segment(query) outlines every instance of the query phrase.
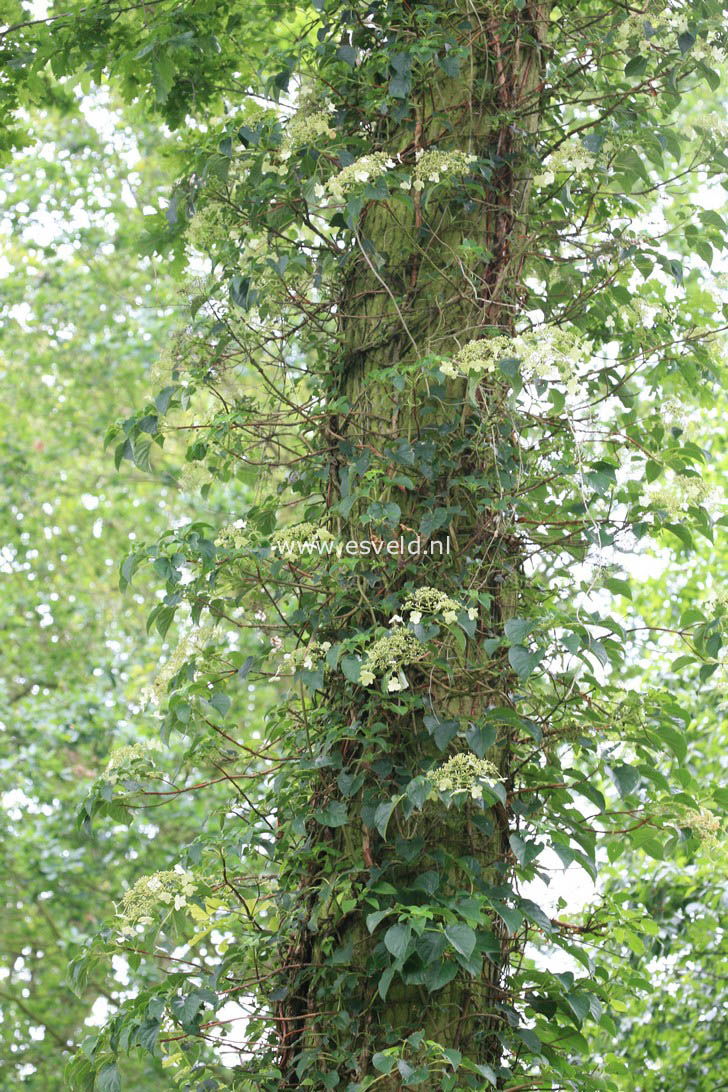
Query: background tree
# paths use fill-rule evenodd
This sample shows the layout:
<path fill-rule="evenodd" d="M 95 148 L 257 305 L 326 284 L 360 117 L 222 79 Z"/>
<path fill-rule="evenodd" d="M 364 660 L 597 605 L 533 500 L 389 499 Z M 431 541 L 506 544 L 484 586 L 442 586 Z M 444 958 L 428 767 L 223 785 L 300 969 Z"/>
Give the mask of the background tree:
<path fill-rule="evenodd" d="M 674 1086 L 676 1069 L 684 1086 L 700 1091 L 724 1086 L 726 1079 L 726 1050 L 719 1015 L 725 984 L 724 945 L 725 924 L 724 871 L 724 839 L 714 816 L 695 816 L 693 829 L 685 829 L 676 855 L 649 860 L 630 852 L 628 846 L 611 848 L 612 874 L 606 889 L 631 911 L 647 915 L 654 922 L 650 935 L 639 938 L 614 930 L 611 950 L 615 979 L 633 982 L 615 1009 L 616 1035 L 596 1037 L 595 1048 L 612 1052 L 623 1061 L 625 1079 L 634 1090 L 663 1090 Z M 682 557 L 682 564 L 670 564 L 662 551 L 655 551 L 654 562 L 663 572 L 634 593 L 634 605 L 646 623 L 664 621 L 660 655 L 652 655 L 647 677 L 668 685 L 681 705 L 692 710 L 694 719 L 680 752 L 680 762 L 701 784 L 716 783 L 715 797 L 723 810 L 726 802 L 722 730 L 725 701 L 725 679 L 722 650 L 706 665 L 675 635 L 686 622 L 703 625 L 713 618 L 724 629 L 723 546 L 719 539 L 713 547 Z M 713 475 L 718 482 L 724 473 L 723 440 L 712 423 L 713 411 L 704 420 L 693 419 L 686 425 L 692 440 L 713 450 Z M 645 659 L 640 659 L 633 670 L 643 684 L 647 673 Z M 633 1058 L 644 1059 L 639 1072 L 634 1073 Z M 721 413 L 722 397 L 713 412 Z"/>
<path fill-rule="evenodd" d="M 65 983 L 66 972 L 80 939 L 97 931 L 118 891 L 117 876 L 155 867 L 159 859 L 151 822 L 138 834 L 115 825 L 94 843 L 73 829 L 80 785 L 106 768 L 111 748 L 133 745 L 155 732 L 133 699 L 161 653 L 161 642 L 137 643 L 145 612 L 138 599 L 117 602 L 117 555 L 125 549 L 136 517 L 162 530 L 176 508 L 178 490 L 172 476 L 162 491 L 148 473 L 121 479 L 102 452 L 108 408 L 118 397 L 133 407 L 148 367 L 160 350 L 177 304 L 172 280 L 152 282 L 153 266 L 139 257 L 136 244 L 141 206 L 157 200 L 166 179 L 143 125 L 132 132 L 105 98 L 85 102 L 100 131 L 71 99 L 27 123 L 29 149 L 3 174 L 4 224 L 2 355 L 2 500 L 4 593 L 0 613 L 4 647 L 1 695 L 3 794 L 7 823 L 2 842 L 4 916 L 1 999 L 3 1080 L 7 1087 L 63 1088 L 63 1052 L 87 1032 L 88 999 L 75 1000 Z M 91 994 L 112 1008 L 124 992 L 124 960 L 97 969 Z M 149 1056 L 129 1066 L 130 1087 L 146 1088 L 162 1071 Z M 179 812 L 174 822 L 193 830 L 200 818 Z"/>
<path fill-rule="evenodd" d="M 73 970 L 78 989 L 106 956 L 133 951 L 156 969 L 68 1067 L 71 1087 L 117 1088 L 124 1050 L 163 1052 L 176 1080 L 247 1087 L 628 1088 L 618 1049 L 591 1054 L 587 1035 L 617 1037 L 614 1018 L 640 974 L 616 961 L 605 934 L 635 950 L 660 931 L 642 902 L 607 892 L 597 913 L 570 917 L 547 896 L 554 862 L 596 874 L 601 840 L 612 859 L 689 858 L 720 802 L 709 777 L 686 763 L 691 715 L 644 663 L 663 652 L 661 632 L 670 628 L 689 651 L 673 670 L 698 668 L 703 682 L 720 668 L 721 609 L 652 619 L 614 606 L 633 595 L 623 570 L 648 539 L 689 552 L 721 531 L 720 509 L 701 470 L 713 453 L 689 433 L 690 414 L 710 404 L 720 383 L 723 310 L 711 265 L 725 246 L 721 214 L 682 197 L 726 173 L 720 120 L 705 115 L 718 86 L 725 11 L 718 3 L 654 4 L 645 11 L 595 4 L 550 8 L 528 2 L 453 10 L 439 4 L 347 6 L 332 1 L 273 30 L 271 48 L 241 62 L 234 10 L 160 4 L 151 15 L 94 6 L 6 32 L 16 99 L 49 96 L 45 61 L 61 76 L 83 60 L 110 72 L 135 109 L 151 101 L 169 124 L 191 123 L 174 145 L 182 179 L 145 245 L 180 261 L 184 239 L 193 251 L 188 317 L 164 357 L 151 401 L 110 431 L 118 465 L 158 474 L 177 450 L 198 474 L 204 517 L 171 524 L 121 563 L 122 588 L 135 587 L 148 563 L 166 586 L 148 619 L 163 637 L 181 619 L 184 638 L 157 682 L 164 741 L 186 740 L 185 766 L 173 772 L 135 750 L 96 783 L 82 812 L 85 827 L 200 794 L 211 821 L 150 877 L 141 876 Z M 216 1011 L 234 995 L 240 1008 L 240 1066 L 224 1074 L 215 1060 Z M 450 548 L 420 556 L 381 543 L 416 538 Z M 368 557 L 335 548 L 348 536 L 368 538 Z M 249 688 L 270 706 L 262 727 Z"/>

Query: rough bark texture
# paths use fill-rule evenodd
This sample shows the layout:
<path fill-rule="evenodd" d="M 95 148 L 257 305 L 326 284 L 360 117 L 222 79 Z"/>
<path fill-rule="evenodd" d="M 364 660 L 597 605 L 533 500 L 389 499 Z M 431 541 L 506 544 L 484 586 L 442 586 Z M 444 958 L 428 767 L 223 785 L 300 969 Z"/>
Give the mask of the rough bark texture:
<path fill-rule="evenodd" d="M 486 331 L 510 333 L 519 308 L 529 183 L 521 152 L 537 126 L 547 10 L 528 2 L 520 13 L 509 11 L 507 40 L 502 35 L 503 11 L 487 6 L 469 8 L 468 56 L 457 79 L 445 78 L 415 89 L 417 120 L 383 127 L 382 149 L 413 163 L 417 149 L 461 150 L 492 159 L 494 167 L 485 198 L 454 214 L 445 196 L 421 208 L 418 194 L 409 217 L 400 205 L 374 201 L 363 210 L 358 230 L 359 251 L 353 254 L 340 306 L 340 331 L 345 349 L 338 364 L 335 393 L 345 395 L 353 411 L 330 422 L 340 452 L 332 467 L 331 501 L 336 501 L 347 460 L 368 452 L 374 458 L 392 441 L 436 436 L 444 422 L 460 440 L 468 436 L 470 414 L 503 439 L 503 392 L 497 380 L 477 390 L 475 403 L 468 404 L 464 380 L 453 380 L 437 411 L 422 419 L 423 392 L 409 379 L 396 390 L 388 372 L 432 353 L 447 356 Z M 498 1005 L 506 996 L 509 942 L 499 918 L 492 923 L 499 950 L 489 952 L 479 979 L 462 973 L 436 993 L 395 981 L 382 1001 L 372 969 L 372 950 L 381 937 L 369 935 L 362 913 L 331 923 L 341 944 L 351 942 L 357 1049 L 360 1057 L 359 1078 L 371 1072 L 371 1054 L 421 1028 L 429 1038 L 488 1064 L 498 1063 L 502 1048 L 494 1033 L 504 1019 Z M 356 822 L 331 833 L 331 849 L 344 860 L 353 860 L 404 887 L 423 870 L 435 870 L 448 890 L 468 894 L 468 875 L 456 862 L 463 856 L 475 860 L 494 885 L 501 882 L 508 868 L 508 815 L 502 806 L 489 811 L 486 822 L 473 824 L 468 808 L 449 809 L 433 802 L 399 830 L 416 850 L 409 863 L 397 858 L 390 843 Z M 458 444 L 457 462 L 446 485 L 465 513 L 449 527 L 454 549 L 449 555 L 421 560 L 421 584 L 448 589 L 454 570 L 465 565 L 468 550 L 478 552 L 477 580 L 492 593 L 490 617 L 478 620 L 481 633 L 499 634 L 503 621 L 515 613 L 520 567 L 518 540 L 502 530 L 496 513 L 489 519 L 482 497 L 474 497 L 458 483 L 472 468 L 491 464 L 494 493 L 499 487 L 493 446 Z M 480 675 L 469 669 L 448 690 L 433 694 L 426 672 L 413 673 L 412 685 L 433 697 L 440 715 L 473 718 L 490 705 L 507 704 L 512 680 L 502 658 L 489 665 L 485 655 Z M 314 974 L 286 1007 L 296 1046 L 315 1050 L 321 1041 L 313 1014 L 326 1009 L 326 993 Z M 389 742 L 393 764 L 417 771 L 444 759 L 422 724 L 392 725 Z M 381 500 L 395 499 L 402 509 L 402 531 L 417 528 L 428 497 L 410 498 L 394 487 Z M 315 966 L 323 959 L 319 933 L 304 932 L 296 957 Z M 505 733 L 489 755 L 508 780 L 510 751 Z M 400 1076 L 379 1078 L 377 1089 L 400 1088 Z M 361 535 L 353 510 L 351 526 L 342 528 L 342 538 Z M 482 250 L 469 259 L 461 244 L 473 240 Z M 353 740 L 346 754 L 354 769 L 359 755 Z M 330 692 L 328 702 L 341 705 L 341 693 Z"/>

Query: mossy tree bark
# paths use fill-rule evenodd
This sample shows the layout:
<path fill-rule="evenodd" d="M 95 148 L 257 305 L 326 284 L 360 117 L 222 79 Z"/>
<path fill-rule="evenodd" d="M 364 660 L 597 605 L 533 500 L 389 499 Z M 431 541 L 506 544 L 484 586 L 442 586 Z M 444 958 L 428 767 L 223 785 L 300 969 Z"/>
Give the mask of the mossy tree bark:
<path fill-rule="evenodd" d="M 522 300 L 530 184 L 525 152 L 538 124 L 548 14 L 545 6 L 529 2 L 509 14 L 505 37 L 503 11 L 487 5 L 449 12 L 466 46 L 458 78 L 435 79 L 427 66 L 412 96 L 417 116 L 377 125 L 377 148 L 413 166 L 420 151 L 467 151 L 491 166 L 486 188 L 469 202 L 451 202 L 446 187 L 424 203 L 415 188 L 411 203 L 373 200 L 362 209 L 338 311 L 342 353 L 332 373 L 332 397 L 349 407 L 329 420 L 333 454 L 328 498 L 333 507 L 351 487 L 355 474 L 378 472 L 382 480 L 381 503 L 395 502 L 401 515 L 390 534 L 409 536 L 423 528 L 423 516 L 439 507 L 453 511 L 445 526 L 432 530 L 431 539 L 450 540 L 450 550 L 420 557 L 416 583 L 457 595 L 464 585 L 481 591 L 483 605 L 470 646 L 483 650 L 466 658 L 454 651 L 446 680 L 415 664 L 408 672 L 409 683 L 431 713 L 405 719 L 384 715 L 388 755 L 383 764 L 357 734 L 379 716 L 339 684 L 328 683 L 325 704 L 353 728 L 343 747 L 344 773 L 358 787 L 348 802 L 351 822 L 328 833 L 327 855 L 335 854 L 343 874 L 359 874 L 363 888 L 396 892 L 398 902 L 417 908 L 418 894 L 434 884 L 443 901 L 468 898 L 473 867 L 495 892 L 509 871 L 509 815 L 502 803 L 477 816 L 470 806 L 450 808 L 432 800 L 405 821 L 395 809 L 385 840 L 367 808 L 372 782 L 383 800 L 407 779 L 432 769 L 464 744 L 446 744 L 432 723 L 472 723 L 490 707 L 509 705 L 513 681 L 506 659 L 481 649 L 501 633 L 504 621 L 515 614 L 521 583 L 521 550 L 497 502 L 521 459 L 505 407 L 506 386 L 495 374 L 470 392 L 464 379 L 450 379 L 434 394 L 415 365 L 429 355 L 450 358 L 468 341 L 512 331 Z M 292 961 L 307 966 L 282 1008 L 284 1028 L 283 1068 L 292 1086 L 302 1051 L 330 1051 L 337 1024 L 357 1047 L 359 1080 L 374 1073 L 382 1090 L 402 1087 L 402 1074 L 384 1076 L 371 1066 L 373 1055 L 421 1030 L 428 1039 L 489 1065 L 497 1064 L 503 1051 L 497 1033 L 504 1019 L 511 938 L 497 914 L 479 932 L 477 950 L 449 983 L 431 991 L 407 971 L 382 987 L 382 933 L 395 917 L 369 932 L 365 897 L 353 912 L 342 913 L 327 877 L 325 910 L 313 876 L 314 897 Z M 389 558 L 385 577 L 378 562 L 350 606 L 365 625 L 388 623 L 379 600 L 402 589 L 406 575 L 402 558 Z M 436 452 L 437 473 L 410 491 L 397 483 L 396 452 L 403 449 Z M 499 767 L 505 787 L 509 777 L 509 729 L 502 727 L 484 755 Z M 337 987 L 343 1013 L 331 1013 L 331 952 L 337 948 L 345 954 Z M 358 502 L 339 523 L 342 538 L 360 538 L 365 517 Z M 338 794 L 338 782 L 323 778 L 318 800 Z M 411 963 L 418 966 L 418 946 L 434 943 L 427 931 L 415 942 Z M 406 19 L 397 34 L 416 37 L 416 19 Z M 489 487 L 472 490 L 469 478 L 476 473 Z"/>

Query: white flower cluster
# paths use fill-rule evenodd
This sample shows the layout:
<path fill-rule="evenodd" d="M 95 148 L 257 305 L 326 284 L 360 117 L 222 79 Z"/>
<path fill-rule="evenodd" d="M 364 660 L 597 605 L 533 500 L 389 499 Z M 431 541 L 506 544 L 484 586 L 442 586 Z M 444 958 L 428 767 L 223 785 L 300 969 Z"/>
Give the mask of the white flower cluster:
<path fill-rule="evenodd" d="M 249 543 L 249 537 L 246 531 L 246 521 L 239 519 L 231 524 L 227 525 L 220 529 L 215 540 L 215 545 L 225 549 L 238 550 L 244 549 Z"/>
<path fill-rule="evenodd" d="M 600 152 L 600 156 L 602 160 L 608 163 L 618 152 L 624 148 L 624 142 L 620 141 L 617 135 L 610 134 L 605 137 L 602 144 Z"/>
<path fill-rule="evenodd" d="M 566 140 L 549 155 L 543 166 L 543 171 L 534 177 L 534 185 L 541 187 L 552 184 L 558 176 L 578 176 L 593 171 L 596 163 L 595 157 L 577 137 L 571 137 Z"/>
<path fill-rule="evenodd" d="M 521 373 L 525 379 L 539 379 L 565 382 L 567 394 L 574 395 L 579 389 L 578 375 L 580 366 L 591 354 L 591 344 L 571 330 L 553 326 L 547 326 L 512 338 L 499 335 L 492 338 L 470 341 L 460 349 L 453 359 L 440 365 L 441 370 L 445 375 L 455 376 L 459 374 L 470 376 L 495 372 L 498 361 L 507 358 L 518 358 L 521 362 Z"/>
<path fill-rule="evenodd" d="M 503 780 L 494 764 L 488 760 L 480 758 L 469 752 L 455 755 L 428 775 L 429 780 L 438 791 L 454 793 L 466 792 L 474 799 L 482 799 L 483 791 L 483 783 L 492 783 Z"/>
<path fill-rule="evenodd" d="M 249 169 L 245 158 L 233 158 L 228 162 L 226 176 L 222 178 L 214 174 L 209 175 L 203 188 L 196 201 L 194 213 L 189 222 L 186 236 L 187 240 L 195 249 L 207 253 L 228 242 L 234 237 L 239 238 L 241 230 L 241 219 L 234 202 L 229 199 L 238 184 L 246 182 L 249 174 Z M 271 162 L 265 164 L 265 169 L 273 171 L 285 169 Z"/>
<path fill-rule="evenodd" d="M 440 365 L 440 369 L 445 375 L 453 377 L 460 375 L 475 375 L 495 372 L 496 366 L 498 361 L 508 356 L 515 355 L 512 350 L 514 342 L 510 338 L 498 335 L 487 339 L 471 340 L 461 347 L 452 360 L 446 361 Z"/>
<path fill-rule="evenodd" d="M 679 48 L 678 37 L 691 29 L 688 7 L 678 7 L 663 0 L 654 0 L 644 9 L 630 12 L 617 28 L 613 38 L 613 45 L 622 50 L 650 47 L 654 49 L 675 51 Z M 691 61 L 702 60 L 714 67 L 721 66 L 726 58 L 718 40 L 710 41 L 704 35 L 690 48 L 689 57 Z M 721 31 L 722 25 L 719 15 L 713 18 L 713 29 Z"/>
<path fill-rule="evenodd" d="M 565 382 L 567 394 L 574 395 L 578 392 L 580 366 L 591 357 L 592 345 L 574 331 L 554 326 L 547 326 L 515 338 L 513 342 L 513 355 L 521 360 L 521 372 L 524 378 Z"/>
<path fill-rule="evenodd" d="M 416 161 L 411 178 L 400 183 L 400 188 L 407 190 L 411 188 L 421 192 L 427 183 L 436 184 L 455 177 L 467 174 L 478 157 L 459 150 L 447 151 L 419 149 L 416 155 Z M 341 169 L 337 175 L 327 181 L 325 185 L 317 185 L 313 191 L 320 198 L 327 195 L 340 202 L 351 191 L 387 173 L 401 165 L 386 153 L 376 152 L 361 157 L 349 165 Z"/>
<path fill-rule="evenodd" d="M 168 684 L 181 668 L 185 662 L 203 651 L 211 639 L 214 628 L 214 623 L 206 623 L 202 625 L 193 627 L 180 641 L 161 668 L 152 686 L 149 696 L 156 705 L 162 700 Z"/>
<path fill-rule="evenodd" d="M 198 206 L 188 225 L 186 236 L 188 243 L 196 250 L 206 253 L 222 241 L 231 238 L 233 228 L 229 208 L 220 202 L 209 198 Z"/>
<path fill-rule="evenodd" d="M 420 622 L 424 614 L 440 615 L 446 624 L 451 624 L 456 622 L 462 606 L 445 593 L 433 587 L 424 587 L 417 590 L 404 601 L 403 610 L 410 612 L 409 620 L 413 625 Z M 468 608 L 468 615 L 471 620 L 476 620 L 478 612 L 476 608 Z"/>
<path fill-rule="evenodd" d="M 691 131 L 699 136 L 707 136 L 717 142 L 728 143 L 728 119 L 723 115 L 716 112 L 712 112 L 708 114 L 701 115 L 689 123 Z"/>
<path fill-rule="evenodd" d="M 387 676 L 387 687 L 390 692 L 406 689 L 407 681 L 402 671 L 402 667 L 419 659 L 423 650 L 423 646 L 409 629 L 397 626 L 390 634 L 377 640 L 368 651 L 364 665 L 360 672 L 361 685 L 368 686 L 373 684 L 377 676 Z"/>
<path fill-rule="evenodd" d="M 192 873 L 182 870 L 177 871 L 171 870 L 158 872 L 138 879 L 129 891 L 124 894 L 118 916 L 122 919 L 118 930 L 124 937 L 134 935 L 136 925 L 142 926 L 151 924 L 159 908 L 179 910 L 187 906 L 188 897 L 195 893 L 196 884 Z"/>
<path fill-rule="evenodd" d="M 706 599 L 706 609 L 708 613 L 713 614 L 720 609 L 724 612 L 728 606 L 728 588 L 723 587 L 714 588 L 710 594 Z"/>
<path fill-rule="evenodd" d="M 726 59 L 726 53 L 725 49 L 718 40 L 711 42 L 704 40 L 699 40 L 690 51 L 690 59 L 696 61 L 701 60 L 711 67 L 722 67 Z"/>
<path fill-rule="evenodd" d="M 272 537 L 272 544 L 278 548 L 278 552 L 286 554 L 294 552 L 293 547 L 299 545 L 331 541 L 334 536 L 327 529 L 319 527 L 309 522 L 301 522 L 275 532 Z M 301 551 L 295 551 L 297 556 L 301 556 Z"/>
<path fill-rule="evenodd" d="M 619 25 L 612 40 L 617 49 L 624 49 L 643 41 L 653 46 L 675 47 L 677 35 L 688 30 L 688 17 L 686 11 L 671 10 L 664 0 L 658 0 L 637 11 L 631 11 Z"/>
<path fill-rule="evenodd" d="M 416 154 L 416 163 L 413 174 L 413 181 L 412 185 L 415 190 L 422 191 L 428 182 L 436 184 L 450 177 L 466 175 L 478 157 L 469 153 L 457 150 L 448 152 L 444 151 L 419 149 Z M 402 183 L 402 188 L 409 189 L 409 183 Z"/>
<path fill-rule="evenodd" d="M 325 186 L 316 188 L 317 196 L 322 196 L 326 193 L 335 200 L 342 201 L 348 193 L 362 185 L 384 175 L 397 165 L 394 159 L 382 152 L 376 152 L 361 157 L 348 166 L 342 168 L 336 176 L 328 180 Z"/>
<path fill-rule="evenodd" d="M 149 762 L 151 758 L 151 752 L 159 752 L 163 750 L 161 742 L 155 738 L 139 742 L 135 744 L 118 748 L 111 753 L 107 766 L 102 776 L 103 780 L 110 782 L 117 781 L 121 773 L 135 765 Z"/>
<path fill-rule="evenodd" d="M 656 319 L 663 314 L 662 309 L 636 296 L 630 301 L 630 306 L 645 327 L 653 327 Z"/>
<path fill-rule="evenodd" d="M 336 108 L 332 105 L 327 109 L 310 111 L 304 107 L 291 117 L 286 125 L 281 151 L 281 158 L 286 160 L 299 148 L 309 146 L 315 146 L 325 138 L 329 139 L 336 137 L 336 131 L 331 124 L 330 112 Z"/>
<path fill-rule="evenodd" d="M 687 436 L 692 435 L 695 431 L 695 422 L 691 417 L 688 407 L 678 399 L 673 397 L 665 400 L 660 407 L 660 416 L 664 425 L 667 429 L 674 428 L 678 428 Z"/>
<path fill-rule="evenodd" d="M 653 486 L 648 493 L 649 502 L 653 507 L 664 510 L 671 519 L 677 519 L 690 508 L 702 505 L 715 499 L 715 489 L 698 476 L 676 475 L 673 479 Z"/>
<path fill-rule="evenodd" d="M 296 649 L 289 653 L 284 654 L 283 659 L 296 668 L 302 667 L 308 670 L 314 670 L 316 665 L 324 658 L 331 647 L 331 642 L 327 641 L 319 642 L 313 639 L 307 646 Z"/>
<path fill-rule="evenodd" d="M 177 480 L 179 487 L 189 493 L 196 492 L 211 481 L 212 477 L 207 467 L 202 464 L 197 462 L 193 463 L 185 462 L 181 468 L 178 475 Z M 202 423 L 198 421 L 193 426 L 197 428 L 204 427 Z"/>
<path fill-rule="evenodd" d="M 150 371 L 150 383 L 156 389 L 178 382 L 183 387 L 189 386 L 189 376 L 198 366 L 203 351 L 208 348 L 207 340 L 189 322 L 182 322 L 171 331 L 167 344 L 161 350 L 159 356 L 152 364 Z M 209 300 L 212 294 L 214 282 L 211 277 L 190 277 L 177 294 L 182 309 L 187 310 L 194 299 L 204 298 Z M 209 306 L 206 302 L 201 309 L 202 313 L 209 316 L 210 312 Z"/>
<path fill-rule="evenodd" d="M 698 810 L 689 809 L 685 813 L 683 819 L 684 825 L 690 828 L 695 836 L 710 847 L 718 846 L 718 834 L 721 826 L 719 817 L 705 807 Z"/>
<path fill-rule="evenodd" d="M 171 383 L 173 379 L 179 377 L 181 382 L 182 373 L 186 371 L 187 359 L 186 347 L 189 340 L 187 329 L 183 328 L 176 331 L 170 340 L 170 344 L 161 350 L 159 357 L 155 360 L 150 369 L 150 384 L 155 388 L 160 388 Z"/>

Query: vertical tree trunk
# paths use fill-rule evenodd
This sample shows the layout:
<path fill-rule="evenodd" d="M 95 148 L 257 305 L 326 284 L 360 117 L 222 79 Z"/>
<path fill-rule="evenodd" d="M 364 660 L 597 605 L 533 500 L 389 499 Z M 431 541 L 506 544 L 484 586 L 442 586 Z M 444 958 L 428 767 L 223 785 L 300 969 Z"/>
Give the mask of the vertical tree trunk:
<path fill-rule="evenodd" d="M 356 464 L 394 476 L 403 469 L 391 460 L 398 444 L 430 446 L 444 457 L 434 478 L 411 489 L 389 483 L 379 500 L 396 503 L 401 513 L 393 538 L 422 529 L 423 516 L 440 506 L 459 510 L 432 536 L 450 539 L 450 551 L 420 559 L 416 585 L 437 588 L 456 598 L 464 583 L 481 592 L 481 610 L 466 658 L 455 655 L 447 685 L 416 665 L 408 673 L 409 684 L 437 722 L 473 723 L 489 708 L 509 704 L 512 680 L 501 652 L 490 658 L 481 641 L 496 637 L 518 602 L 521 562 L 518 539 L 506 530 L 497 502 L 517 455 L 505 411 L 505 386 L 495 374 L 469 397 L 465 380 L 453 378 L 434 396 L 412 365 L 430 354 L 450 358 L 468 341 L 512 332 L 521 299 L 529 183 L 524 151 L 538 124 L 547 13 L 543 5 L 527 3 L 507 16 L 489 6 L 443 12 L 443 18 L 457 25 L 466 49 L 457 78 L 433 75 L 434 65 L 426 66 L 412 95 L 416 117 L 380 123 L 377 148 L 413 167 L 422 149 L 472 153 L 491 165 L 487 186 L 463 209 L 435 191 L 425 207 L 416 189 L 408 213 L 401 202 L 373 201 L 363 208 L 338 311 L 343 351 L 332 376 L 331 396 L 350 407 L 330 418 L 330 437 L 334 450 L 329 497 L 332 507 L 353 485 Z M 366 915 L 378 902 L 361 897 L 354 911 L 341 912 L 328 881 L 313 878 L 311 910 L 291 962 L 312 965 L 297 974 L 283 1006 L 282 1065 L 289 1085 L 300 1084 L 302 1051 L 336 1056 L 335 1044 L 346 1040 L 357 1053 L 356 1078 L 378 1075 L 377 1088 L 401 1088 L 401 1071 L 383 1077 L 371 1057 L 421 1030 L 427 1039 L 492 1067 L 499 1062 L 510 943 L 503 921 L 494 914 L 480 929 L 475 961 L 440 989 L 430 989 L 417 980 L 417 937 L 412 959 L 416 969 L 381 986 L 383 937 L 396 915 L 367 928 Z M 396 809 L 385 840 L 372 818 L 372 794 L 383 802 L 408 780 L 429 771 L 466 746 L 460 736 L 445 744 L 422 714 L 404 724 L 390 711 L 385 714 L 388 753 L 383 766 L 358 734 L 363 720 L 374 721 L 368 691 L 341 683 L 329 682 L 325 707 L 352 727 L 342 747 L 345 776 L 364 778 L 348 802 L 349 824 L 329 832 L 329 850 L 340 864 L 340 874 L 360 876 L 359 894 L 369 889 L 397 892 L 390 901 L 416 908 L 429 884 L 437 883 L 437 897 L 450 902 L 470 896 L 473 860 L 484 890 L 501 886 L 509 868 L 508 813 L 501 803 L 482 814 L 432 801 L 405 820 Z M 354 623 L 387 625 L 390 608 L 379 601 L 402 590 L 403 558 L 378 559 L 352 607 Z M 485 756 L 497 765 L 507 786 L 509 774 L 509 730 L 501 728 Z M 340 523 L 342 539 L 362 537 L 362 505 L 357 503 Z M 417 37 L 416 12 L 391 31 L 410 46 Z M 490 495 L 468 487 L 468 475 L 487 473 Z M 339 794 L 337 781 L 323 779 L 319 800 Z M 343 957 L 331 967 L 332 936 Z M 441 1087 L 433 1075 L 421 1088 Z M 456 958 L 452 949 L 441 956 L 445 963 Z M 336 996 L 339 1015 L 330 1013 Z"/>

